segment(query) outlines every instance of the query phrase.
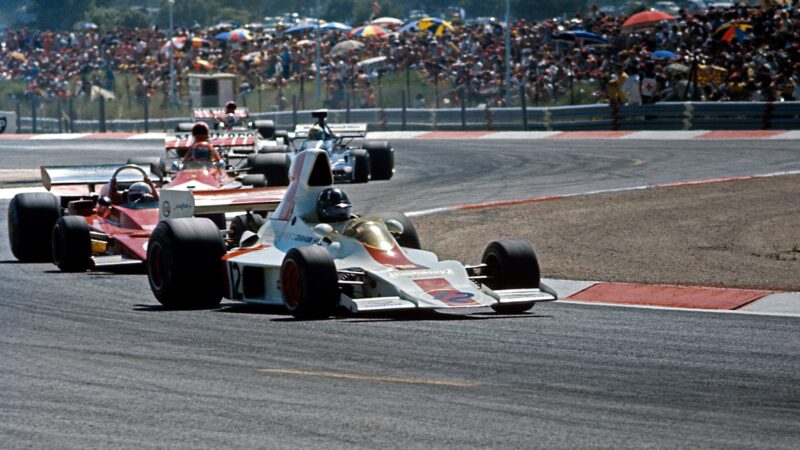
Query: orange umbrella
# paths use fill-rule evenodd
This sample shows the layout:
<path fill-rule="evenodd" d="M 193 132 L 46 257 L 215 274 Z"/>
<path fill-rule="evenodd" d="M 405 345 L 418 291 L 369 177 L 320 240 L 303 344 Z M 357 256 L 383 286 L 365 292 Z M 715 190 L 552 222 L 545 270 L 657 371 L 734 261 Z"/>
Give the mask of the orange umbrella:
<path fill-rule="evenodd" d="M 13 59 L 17 60 L 19 62 L 25 62 L 26 58 L 25 55 L 17 51 L 13 51 L 15 52 L 11 52 L 9 56 Z"/>
<path fill-rule="evenodd" d="M 652 27 L 662 21 L 673 21 L 677 19 L 674 16 L 657 10 L 650 10 L 637 13 L 629 17 L 622 25 L 623 31 L 632 31 L 640 29 Z"/>
<path fill-rule="evenodd" d="M 203 59 L 198 58 L 192 61 L 192 65 L 195 69 L 200 70 L 209 70 L 213 69 L 213 65 L 208 61 Z"/>

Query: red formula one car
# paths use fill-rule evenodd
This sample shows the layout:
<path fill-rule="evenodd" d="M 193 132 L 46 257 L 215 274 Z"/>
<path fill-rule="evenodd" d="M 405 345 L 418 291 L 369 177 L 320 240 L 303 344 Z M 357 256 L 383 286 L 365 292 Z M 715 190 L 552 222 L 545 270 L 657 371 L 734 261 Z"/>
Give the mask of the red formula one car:
<path fill-rule="evenodd" d="M 9 205 L 9 237 L 12 251 L 19 261 L 40 261 L 51 259 L 62 271 L 82 271 L 92 268 L 142 263 L 146 258 L 147 245 L 150 234 L 159 221 L 159 192 L 151 179 L 154 175 L 135 165 L 86 167 L 68 166 L 41 168 L 44 187 L 61 193 L 60 198 L 51 192 L 17 194 Z M 285 193 L 285 188 L 262 188 L 196 192 L 194 210 L 201 214 L 211 206 L 217 212 L 231 212 L 252 210 L 269 211 L 275 208 Z M 245 230 L 257 230 L 261 223 L 260 217 L 249 214 L 235 217 L 225 234 L 231 239 L 238 239 Z M 102 183 L 98 192 L 94 188 Z"/>

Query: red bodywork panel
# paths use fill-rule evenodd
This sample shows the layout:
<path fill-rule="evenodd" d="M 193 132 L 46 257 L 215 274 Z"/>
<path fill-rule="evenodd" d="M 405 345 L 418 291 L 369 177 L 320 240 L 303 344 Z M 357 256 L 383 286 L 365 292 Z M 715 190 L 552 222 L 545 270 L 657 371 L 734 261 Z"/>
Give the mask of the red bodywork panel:
<path fill-rule="evenodd" d="M 113 254 L 121 254 L 144 261 L 146 257 L 146 244 L 153 229 L 157 226 L 159 219 L 159 211 L 157 207 L 145 209 L 131 209 L 121 205 L 112 207 L 110 213 L 107 217 L 102 217 L 96 213 L 86 217 L 90 230 L 100 232 L 109 236 L 108 251 Z"/>
<path fill-rule="evenodd" d="M 217 188 L 223 188 L 237 181 L 229 175 L 225 171 L 210 167 L 204 168 L 186 168 L 181 170 L 176 173 L 174 178 L 163 188 L 171 188 L 187 184 L 200 183 Z"/>

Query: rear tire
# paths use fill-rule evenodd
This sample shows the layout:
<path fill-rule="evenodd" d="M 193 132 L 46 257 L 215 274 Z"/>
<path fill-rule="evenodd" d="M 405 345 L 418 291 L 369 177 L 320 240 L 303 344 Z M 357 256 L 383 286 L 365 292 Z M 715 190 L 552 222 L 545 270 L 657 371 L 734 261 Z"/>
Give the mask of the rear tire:
<path fill-rule="evenodd" d="M 243 214 L 235 217 L 231 222 L 229 229 L 229 238 L 233 243 L 233 247 L 238 247 L 242 236 L 245 231 L 250 231 L 256 234 L 265 221 L 261 215 L 257 214 Z"/>
<path fill-rule="evenodd" d="M 285 307 L 295 317 L 301 319 L 312 319 L 327 318 L 332 314 L 340 299 L 340 293 L 338 285 L 338 276 L 334 262 L 328 251 L 319 246 L 307 246 L 290 249 L 285 256 L 281 269 L 281 290 Z"/>
<path fill-rule="evenodd" d="M 194 125 L 194 123 L 192 122 L 181 122 L 183 123 L 178 123 L 175 128 L 175 132 L 191 132 Z"/>
<path fill-rule="evenodd" d="M 263 139 L 272 139 L 275 133 L 275 128 L 273 120 L 255 120 L 253 123 L 254 128 L 256 128 Z"/>
<path fill-rule="evenodd" d="M 256 188 L 267 187 L 266 177 L 262 174 L 249 174 L 245 175 L 241 178 L 241 183 L 245 186 L 251 186 Z"/>
<path fill-rule="evenodd" d="M 388 141 L 377 141 L 375 142 L 364 142 L 364 149 L 370 154 L 371 168 L 372 180 L 390 180 L 394 174 L 394 150 Z"/>
<path fill-rule="evenodd" d="M 488 277 L 484 282 L 490 289 L 512 289 L 539 288 L 540 280 L 540 270 L 538 260 L 534 250 L 529 242 L 524 240 L 499 240 L 489 244 L 483 254 L 482 263 L 487 265 L 481 272 Z M 496 304 L 491 306 L 495 311 L 501 313 L 522 313 L 532 308 L 535 303 L 521 303 L 517 304 Z"/>
<path fill-rule="evenodd" d="M 207 214 L 199 214 L 194 217 L 201 218 L 205 218 L 210 220 L 217 226 L 218 230 L 225 230 L 227 227 L 226 218 L 224 213 L 211 213 Z"/>
<path fill-rule="evenodd" d="M 57 221 L 52 231 L 52 243 L 53 263 L 58 266 L 61 271 L 66 272 L 83 272 L 90 268 L 91 262 L 91 242 L 90 231 L 85 218 L 78 216 L 64 216 Z"/>
<path fill-rule="evenodd" d="M 400 236 L 396 236 L 395 238 L 399 245 L 406 248 L 417 249 L 421 249 L 421 245 L 416 228 L 409 218 L 401 212 L 387 212 L 385 213 L 375 214 L 385 222 L 388 220 L 396 220 L 403 225 L 403 232 Z"/>
<path fill-rule="evenodd" d="M 152 233 L 148 245 L 148 279 L 152 292 L 160 303 L 166 307 L 177 309 L 200 309 L 217 307 L 223 295 L 225 270 L 221 258 L 226 252 L 225 246 L 219 231 L 213 222 L 207 219 L 192 218 L 168 219 L 160 223 Z"/>
<path fill-rule="evenodd" d="M 248 163 L 248 174 L 263 174 L 267 180 L 267 186 L 271 187 L 278 186 L 288 186 L 290 181 L 289 172 L 291 161 L 288 154 L 273 154 L 262 154 L 250 155 L 247 157 Z"/>
<path fill-rule="evenodd" d="M 354 172 L 353 182 L 358 183 L 367 183 L 371 177 L 370 154 L 365 150 L 355 149 L 350 152 L 351 157 L 354 159 Z"/>
<path fill-rule="evenodd" d="M 61 215 L 60 200 L 51 193 L 22 193 L 14 196 L 9 204 L 8 213 L 8 229 L 11 251 L 18 260 L 24 262 L 35 262 L 52 261 L 52 233 L 54 225 Z"/>

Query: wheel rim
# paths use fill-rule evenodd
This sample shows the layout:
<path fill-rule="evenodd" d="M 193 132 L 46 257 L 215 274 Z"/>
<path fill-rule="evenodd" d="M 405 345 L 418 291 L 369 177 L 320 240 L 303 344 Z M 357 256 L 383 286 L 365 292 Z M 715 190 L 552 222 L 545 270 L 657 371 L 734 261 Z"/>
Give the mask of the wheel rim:
<path fill-rule="evenodd" d="M 156 289 L 160 291 L 164 283 L 165 274 L 164 273 L 164 268 L 163 253 L 160 245 L 156 243 L 152 243 L 154 244 L 150 247 L 149 266 L 150 281 Z"/>
<path fill-rule="evenodd" d="M 287 260 L 283 267 L 281 275 L 281 288 L 286 307 L 292 310 L 297 309 L 300 304 L 300 276 L 299 269 L 296 263 L 291 260 Z"/>

